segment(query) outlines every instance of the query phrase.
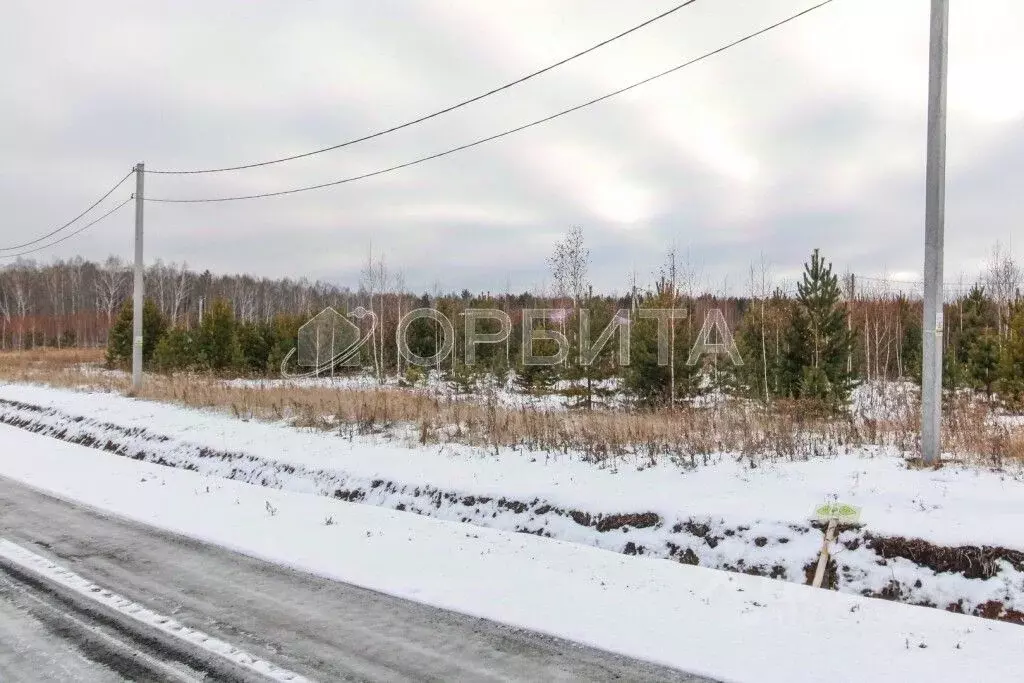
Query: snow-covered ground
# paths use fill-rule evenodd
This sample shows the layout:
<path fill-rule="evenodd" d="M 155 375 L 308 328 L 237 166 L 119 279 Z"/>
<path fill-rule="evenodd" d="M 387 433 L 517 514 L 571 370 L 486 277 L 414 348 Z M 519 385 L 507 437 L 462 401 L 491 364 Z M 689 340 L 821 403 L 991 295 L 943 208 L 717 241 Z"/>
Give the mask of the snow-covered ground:
<path fill-rule="evenodd" d="M 0 386 L 0 420 L 129 457 L 278 489 L 323 495 L 507 531 L 523 531 L 624 553 L 667 557 L 691 564 L 761 574 L 802 584 L 820 546 L 821 534 L 807 523 L 816 506 L 833 498 L 862 507 L 863 530 L 843 531 L 836 554 L 838 590 L 850 593 L 884 595 L 908 602 L 1003 616 L 1002 611 L 1024 612 L 1024 545 L 1018 532 L 1024 522 L 1024 473 L 946 467 L 938 471 L 909 470 L 898 455 L 878 448 L 844 456 L 796 461 L 762 461 L 757 464 L 721 455 L 688 472 L 670 464 L 652 466 L 625 459 L 602 467 L 568 455 L 504 450 L 497 453 L 449 444 L 439 447 L 407 446 L 348 434 L 296 429 L 285 424 L 244 422 L 222 414 L 99 394 L 13 384 Z M 909 557 L 891 538 L 921 539 L 947 553 L 968 558 L 958 567 L 945 566 L 943 558 L 920 559 L 931 547 Z"/>
<path fill-rule="evenodd" d="M 904 381 L 887 381 L 873 380 L 859 384 L 850 394 L 850 412 L 857 419 L 881 420 L 886 419 L 897 420 L 917 413 L 920 409 L 920 388 L 912 382 Z"/>
<path fill-rule="evenodd" d="M 0 473 L 70 500 L 296 568 L 430 604 L 555 635 L 727 681 L 797 681 L 1018 680 L 1024 673 L 1019 626 L 734 573 L 721 572 L 647 557 L 630 557 L 572 543 L 440 520 L 298 492 L 277 490 L 138 461 L 0 424 Z M 154 419 L 168 419 L 167 407 L 132 402 L 111 406 L 111 397 L 81 397 L 114 410 L 135 403 L 135 417 L 149 411 Z M 200 412 L 194 430 L 216 437 Z"/>

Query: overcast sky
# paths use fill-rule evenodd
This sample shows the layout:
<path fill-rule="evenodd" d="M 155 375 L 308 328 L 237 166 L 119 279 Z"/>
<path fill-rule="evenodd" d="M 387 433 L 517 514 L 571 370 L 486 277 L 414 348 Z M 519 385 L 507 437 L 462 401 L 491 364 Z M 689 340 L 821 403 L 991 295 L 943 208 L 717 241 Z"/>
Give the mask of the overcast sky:
<path fill-rule="evenodd" d="M 194 205 L 146 204 L 146 256 L 224 272 L 319 278 L 354 286 L 370 244 L 415 289 L 519 290 L 544 286 L 551 246 L 570 225 L 581 225 L 591 253 L 591 278 L 596 288 L 624 291 L 632 270 L 647 283 L 673 243 L 712 287 L 743 291 L 750 264 L 764 254 L 779 280 L 793 275 L 816 246 L 841 270 L 900 279 L 919 278 L 922 265 L 928 0 L 839 0 L 789 25 L 649 85 L 536 128 L 409 169 L 334 188 L 256 201 Z M 627 2 L 611 0 L 163 0 L 6 0 L 0 32 L 0 197 L 2 246 L 31 239 L 72 218 L 140 160 L 152 169 L 233 165 L 307 151 L 391 126 L 465 99 L 578 51 L 678 4 L 678 0 Z M 675 65 L 812 5 L 815 0 L 700 0 L 696 4 L 562 68 L 441 118 L 353 147 L 286 164 L 215 176 L 147 176 L 147 196 L 158 197 L 210 196 L 280 190 L 368 172 L 471 141 L 545 116 Z M 1010 244 L 1018 260 L 1024 252 L 1024 40 L 1024 4 L 1010 0 L 951 0 L 946 280 L 975 275 L 997 239 Z M 132 212 L 128 209 L 36 258 L 132 256 Z M 128 183 L 111 200 L 128 196 Z"/>

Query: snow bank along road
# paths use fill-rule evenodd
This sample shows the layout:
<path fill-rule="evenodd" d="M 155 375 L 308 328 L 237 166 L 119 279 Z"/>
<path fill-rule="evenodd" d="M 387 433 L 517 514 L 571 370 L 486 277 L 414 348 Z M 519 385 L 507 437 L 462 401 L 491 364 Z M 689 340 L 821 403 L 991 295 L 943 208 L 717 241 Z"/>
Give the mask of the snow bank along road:
<path fill-rule="evenodd" d="M 990 471 L 950 464 L 939 471 L 911 470 L 896 450 L 879 448 L 800 459 L 749 459 L 713 453 L 693 470 L 665 460 L 651 467 L 646 458 L 623 458 L 601 465 L 570 454 L 502 449 L 496 452 L 451 443 L 422 445 L 397 439 L 355 435 L 349 427 L 326 430 L 299 429 L 284 423 L 246 421 L 217 412 L 131 399 L 111 393 L 71 391 L 24 384 L 0 384 L 0 422 L 146 464 L 195 471 L 218 483 L 226 479 L 307 495 L 314 494 L 505 531 L 527 532 L 628 554 L 666 558 L 691 564 L 765 576 L 805 584 L 817 560 L 822 534 L 807 523 L 810 512 L 830 496 L 863 507 L 863 529 L 842 531 L 826 584 L 846 593 L 878 596 L 1024 624 L 1024 551 L 1019 530 L 1024 526 L 1024 469 Z"/>
<path fill-rule="evenodd" d="M 0 585 L 11 603 L 25 611 L 17 617 L 22 621 L 33 620 L 47 626 L 51 637 L 61 635 L 78 648 L 81 657 L 133 680 L 177 681 L 222 680 L 260 683 L 267 680 L 291 683 L 308 683 L 308 679 L 265 660 L 115 593 L 48 559 L 5 539 L 0 539 Z M 10 664 L 7 679 L 40 680 L 36 672 Z M 21 649 L 14 652 L 16 658 L 24 652 L 34 653 L 35 648 L 23 640 Z M 69 664 L 61 673 L 78 670 Z M 76 673 L 72 677 L 78 680 L 91 680 Z M 48 650 L 56 649 L 51 641 Z"/>
<path fill-rule="evenodd" d="M 305 676 L 337 679 L 361 665 L 351 678 L 481 679 L 489 676 L 535 680 L 612 678 L 643 680 L 686 676 L 589 652 L 532 635 L 426 608 L 430 605 L 725 681 L 995 681 L 1024 679 L 1021 626 L 735 573 L 722 572 L 646 556 L 632 557 L 575 543 L 422 516 L 316 494 L 314 485 L 287 490 L 125 456 L 116 445 L 102 440 L 89 447 L 0 424 L 0 474 L 68 501 L 193 539 L 187 540 L 118 521 L 112 530 L 103 514 L 75 525 L 82 512 L 43 497 L 21 502 L 0 488 L 0 536 L 61 561 L 73 571 L 175 619 Z M 153 423 L 172 408 L 100 395 L 73 395 L 61 396 L 117 406 L 106 413 L 120 424 L 135 410 Z M 379 607 L 392 599 L 285 571 L 194 542 L 201 541 L 311 574 L 422 603 L 394 612 Z M 194 438 L 229 442 L 230 421 L 205 424 L 210 413 L 173 410 Z M 339 672 L 314 676 L 309 663 L 330 662 L 324 652 L 340 657 Z M 468 467 L 465 460 L 451 460 L 453 474 Z M 271 437 L 271 428 L 237 422 Z M 406 456 L 406 469 L 425 459 Z M 365 459 L 381 455 L 366 444 Z M 348 640 L 334 643 L 335 631 Z"/>
<path fill-rule="evenodd" d="M 104 587 L 257 656 L 316 680 L 700 680 L 677 672 L 566 642 L 308 575 L 74 505 L 0 478 L 0 535 L 23 548 L 45 556 Z M 23 582 L 0 571 L 0 680 L 118 680 L 109 669 L 132 678 L 178 680 L 170 673 L 158 676 L 161 667 L 114 656 L 107 645 L 88 644 L 82 656 L 54 637 L 53 630 L 70 630 L 66 623 L 53 627 L 54 614 L 40 616 L 31 596 L 13 586 Z"/>
<path fill-rule="evenodd" d="M 119 669 L 124 673 L 149 673 L 145 667 L 137 665 L 131 656 L 134 651 L 119 647 L 109 639 L 99 636 L 79 619 L 64 614 L 46 600 L 27 592 L 3 573 L 0 573 L 0 679 L 8 683 L 28 683 L 32 681 L 56 681 L 101 683 L 121 681 L 122 677 L 115 669 Z M 99 662 L 93 661 L 82 654 L 81 648 L 90 648 L 94 659 L 106 660 Z"/>

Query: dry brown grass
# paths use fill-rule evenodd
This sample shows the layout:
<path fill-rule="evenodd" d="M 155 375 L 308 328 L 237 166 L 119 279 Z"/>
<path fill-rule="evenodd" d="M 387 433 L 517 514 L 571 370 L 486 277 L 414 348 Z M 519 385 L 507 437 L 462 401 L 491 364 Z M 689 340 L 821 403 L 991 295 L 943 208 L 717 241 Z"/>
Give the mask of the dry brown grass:
<path fill-rule="evenodd" d="M 962 397 L 945 409 L 943 428 L 944 450 L 963 455 L 965 460 L 997 468 L 1013 463 L 1024 464 L 1024 425 L 1007 423 L 999 421 L 991 406 L 983 402 Z"/>
<path fill-rule="evenodd" d="M 103 362 L 106 352 L 102 349 L 60 349 L 44 347 L 25 351 L 0 351 L 0 377 L 7 378 L 14 378 L 18 373 L 45 372 L 57 371 L 76 368 L 86 364 L 97 364 Z"/>
<path fill-rule="evenodd" d="M 709 407 L 685 407 L 674 410 L 569 411 L 503 407 L 483 397 L 457 398 L 392 387 L 336 388 L 278 383 L 238 385 L 205 375 L 148 376 L 140 398 L 227 411 L 242 419 L 285 420 L 302 427 L 339 431 L 345 434 L 383 434 L 425 444 L 453 442 L 492 448 L 504 447 L 553 453 L 577 453 L 589 459 L 613 465 L 619 458 L 638 458 L 653 465 L 665 457 L 683 466 L 697 466 L 723 453 L 755 462 L 762 458 L 800 459 L 813 456 L 827 456 L 866 446 L 889 446 L 911 455 L 916 454 L 919 419 L 915 404 L 902 399 L 880 419 L 838 417 L 803 402 L 777 401 L 768 409 L 754 402 L 732 401 Z M 1024 428 L 996 423 L 987 404 L 961 398 L 945 412 L 944 438 L 946 447 L 966 463 L 1000 467 L 1010 462 L 1024 463 Z M 102 351 L 47 350 L 0 354 L 0 379 L 37 382 L 66 387 L 85 387 L 123 393 L 129 388 L 125 374 L 105 372 L 93 364 L 102 360 Z"/>

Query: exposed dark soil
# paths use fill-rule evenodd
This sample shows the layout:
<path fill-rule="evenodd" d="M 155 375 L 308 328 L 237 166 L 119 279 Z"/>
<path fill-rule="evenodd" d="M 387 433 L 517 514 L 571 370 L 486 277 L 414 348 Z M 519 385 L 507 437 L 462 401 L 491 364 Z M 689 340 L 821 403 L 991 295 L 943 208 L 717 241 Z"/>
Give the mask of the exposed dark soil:
<path fill-rule="evenodd" d="M 839 586 L 838 577 L 837 564 L 834 558 L 830 557 L 826 565 L 821 587 L 830 590 L 837 590 Z M 812 585 L 814 577 L 816 573 L 818 562 L 817 556 L 813 560 L 804 566 L 805 585 Z"/>
<path fill-rule="evenodd" d="M 553 536 L 547 525 L 552 517 L 561 517 L 605 535 L 620 534 L 622 541 L 601 544 L 624 554 L 669 558 L 683 564 L 700 565 L 700 553 L 717 547 L 725 538 L 738 538 L 758 549 L 791 542 L 789 537 L 746 536 L 750 526 L 727 527 L 708 518 L 666 520 L 652 510 L 609 513 L 563 508 L 541 499 L 490 498 L 424 485 L 415 486 L 378 479 L 359 479 L 339 471 L 308 468 L 270 461 L 250 454 L 182 444 L 187 452 L 160 454 L 157 445 L 172 440 L 164 435 L 69 415 L 35 405 L 0 399 L 0 422 L 130 458 L 164 466 L 198 470 L 195 460 L 218 463 L 216 473 L 226 478 L 274 488 L 286 486 L 274 472 L 313 481 L 319 493 L 349 502 L 386 505 L 395 509 L 435 517 L 444 504 L 459 510 L 459 520 L 485 526 L 500 510 L 515 515 L 515 531 L 549 537 Z M 998 575 L 1000 560 L 1024 572 L 1024 552 L 999 547 L 981 546 L 942 547 L 917 539 L 882 536 L 859 530 L 846 534 L 838 547 L 854 552 L 863 546 L 871 550 L 883 566 L 891 559 L 902 558 L 933 571 L 961 573 L 965 578 L 983 580 Z M 966 612 L 962 600 L 943 607 L 914 598 L 915 586 L 905 586 L 894 580 L 887 585 L 864 594 L 873 597 Z M 713 568 L 776 579 L 800 580 L 787 575 L 786 566 L 748 564 L 741 559 L 733 564 L 715 564 Z M 969 609 L 970 614 L 1024 625 L 1024 614 L 994 600 Z M 848 567 L 838 567 L 835 558 L 829 560 L 822 587 L 835 590 L 849 577 Z M 668 538 L 651 547 L 630 538 L 630 531 L 659 528 L 672 524 L 661 532 Z M 824 531 L 818 525 L 792 525 L 793 538 Z M 811 585 L 817 564 L 817 553 L 803 566 L 804 583 Z M 60 425 L 49 424 L 43 416 L 58 416 Z"/>
<path fill-rule="evenodd" d="M 938 572 L 954 572 L 963 574 L 968 579 L 987 579 L 997 574 L 997 562 L 1001 560 L 1008 562 L 1019 571 L 1024 571 L 1024 552 L 999 547 L 983 546 L 968 546 L 950 547 L 938 546 L 922 540 L 897 537 L 885 537 L 865 532 L 864 537 L 865 544 L 881 557 L 887 559 L 900 557 Z"/>

